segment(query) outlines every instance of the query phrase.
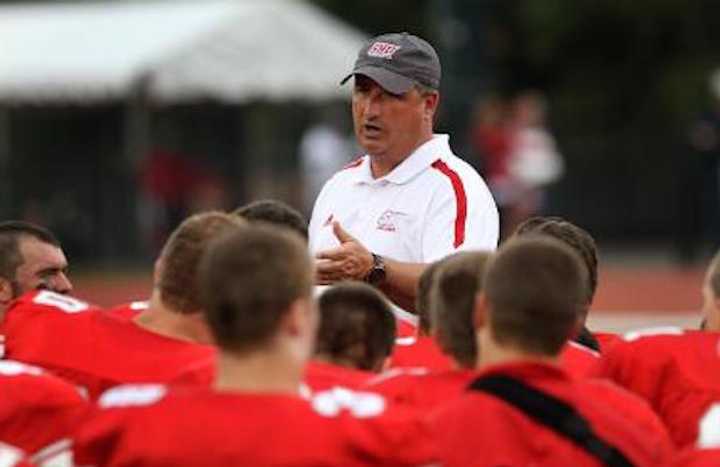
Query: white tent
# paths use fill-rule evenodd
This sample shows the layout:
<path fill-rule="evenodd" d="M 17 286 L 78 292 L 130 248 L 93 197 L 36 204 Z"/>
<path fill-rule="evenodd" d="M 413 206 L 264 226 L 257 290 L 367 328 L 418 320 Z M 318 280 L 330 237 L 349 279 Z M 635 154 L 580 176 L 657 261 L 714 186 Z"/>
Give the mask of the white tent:
<path fill-rule="evenodd" d="M 284 100 L 291 98 L 319 99 L 337 97 L 348 93 L 338 86 L 339 80 L 348 72 L 365 37 L 357 30 L 343 24 L 321 10 L 300 0 L 220 0 L 198 1 L 167 0 L 108 3 L 0 5 L 0 100 L 40 102 L 67 101 L 91 101 L 122 98 L 127 95 L 140 79 L 147 78 L 149 96 L 159 100 L 172 102 L 211 97 L 227 102 L 244 102 L 250 99 Z"/>

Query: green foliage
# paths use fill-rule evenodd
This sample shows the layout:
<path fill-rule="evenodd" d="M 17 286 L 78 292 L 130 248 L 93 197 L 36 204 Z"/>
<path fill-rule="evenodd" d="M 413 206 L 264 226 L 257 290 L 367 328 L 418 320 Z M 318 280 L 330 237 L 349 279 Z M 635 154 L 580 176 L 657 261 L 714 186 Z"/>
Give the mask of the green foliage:
<path fill-rule="evenodd" d="M 517 44 L 516 52 L 543 78 L 551 92 L 573 94 L 580 90 L 605 96 L 620 110 L 631 110 L 646 97 L 656 102 L 655 107 L 673 119 L 700 107 L 707 94 L 697 91 L 699 84 L 706 89 L 706 76 L 717 65 L 715 58 L 719 39 L 717 31 L 720 24 L 716 15 L 707 15 L 716 3 L 711 0 L 692 0 L 680 2 L 671 0 L 655 0 L 651 2 L 640 2 L 633 0 L 599 1 L 595 0 L 531 0 L 514 3 L 516 27 L 524 31 L 522 42 Z"/>
<path fill-rule="evenodd" d="M 311 0 L 311 2 L 323 8 L 351 24 L 355 25 L 371 35 L 376 35 L 384 32 L 399 31 L 406 31 L 416 34 L 424 35 L 428 28 L 425 19 L 425 9 L 430 2 L 426 0 L 367 0 L 360 2 L 344 0 Z"/>

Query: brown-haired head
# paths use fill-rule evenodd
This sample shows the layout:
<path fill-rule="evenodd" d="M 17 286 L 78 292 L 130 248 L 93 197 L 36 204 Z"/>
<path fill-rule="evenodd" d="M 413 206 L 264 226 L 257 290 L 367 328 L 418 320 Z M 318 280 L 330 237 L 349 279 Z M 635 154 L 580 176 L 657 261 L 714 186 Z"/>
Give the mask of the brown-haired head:
<path fill-rule="evenodd" d="M 359 282 L 341 282 L 325 290 L 318 299 L 318 308 L 322 319 L 316 342 L 315 354 L 322 359 L 338 364 L 362 370 L 379 372 L 392 351 L 396 334 L 396 322 L 388 301 L 378 290 L 367 284 Z"/>
<path fill-rule="evenodd" d="M 264 199 L 251 202 L 236 209 L 233 213 L 250 222 L 260 221 L 288 228 L 294 231 L 300 235 L 306 240 L 308 239 L 308 223 L 306 218 L 298 211 L 287 204 L 281 201 L 273 199 Z"/>
<path fill-rule="evenodd" d="M 456 253 L 445 258 L 442 265 L 437 272 L 432 293 L 431 319 L 433 334 L 443 352 L 449 355 L 457 362 L 460 367 L 471 368 L 476 365 L 478 352 L 473 321 L 474 308 L 476 296 L 483 288 L 483 277 L 486 264 L 491 256 L 489 252 L 477 251 Z"/>
<path fill-rule="evenodd" d="M 301 301 L 312 303 L 313 267 L 305 243 L 301 237 L 288 229 L 258 223 L 247 225 L 215 241 L 203 259 L 199 273 L 200 295 L 207 320 L 217 344 L 221 349 L 231 352 L 241 352 L 252 351 L 266 346 L 277 333 L 281 322 L 295 304 Z"/>
<path fill-rule="evenodd" d="M 69 293 L 72 289 L 72 284 L 66 275 L 67 271 L 67 262 L 59 241 L 48 229 L 35 224 L 23 221 L 6 221 L 0 223 L 0 307 L 29 290 L 37 288 L 48 289 L 60 293 Z"/>
<path fill-rule="evenodd" d="M 440 259 L 427 265 L 421 274 L 418 281 L 418 286 L 415 303 L 415 311 L 418 317 L 418 325 L 421 335 L 430 335 L 431 331 L 431 311 L 432 301 L 431 296 L 434 283 L 436 279 L 437 273 L 444 263 L 451 255 Z"/>
<path fill-rule="evenodd" d="M 526 353 L 545 356 L 556 356 L 575 330 L 586 296 L 587 271 L 575 251 L 560 241 L 550 237 L 538 235 L 514 238 L 506 242 L 491 259 L 486 270 L 483 296 L 487 305 L 486 310 L 490 333 L 497 344 L 520 350 Z"/>
<path fill-rule="evenodd" d="M 553 216 L 545 217 L 538 216 L 530 218 L 519 225 L 515 232 L 515 236 L 534 235 L 540 234 L 555 238 L 573 249 L 580 257 L 587 270 L 587 289 L 585 299 L 588 309 L 592 302 L 598 285 L 598 252 L 596 242 L 588 232 L 580 227 L 560 217 Z"/>
<path fill-rule="evenodd" d="M 197 277 L 198 268 L 202 257 L 208 248 L 212 241 L 224 234 L 243 225 L 245 221 L 226 213 L 213 211 L 193 215 L 186 219 L 175 229 L 166 242 L 156 264 L 156 287 L 160 294 L 160 299 L 165 306 L 174 311 L 187 314 L 201 311 L 200 295 Z"/>

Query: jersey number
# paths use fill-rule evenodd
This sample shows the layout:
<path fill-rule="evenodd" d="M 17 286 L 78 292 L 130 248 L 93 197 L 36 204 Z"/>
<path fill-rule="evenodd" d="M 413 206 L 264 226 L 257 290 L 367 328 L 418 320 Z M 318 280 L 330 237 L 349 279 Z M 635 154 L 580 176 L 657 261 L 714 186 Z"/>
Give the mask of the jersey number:
<path fill-rule="evenodd" d="M 701 419 L 699 425 L 698 442 L 698 446 L 702 448 L 715 448 L 720 447 L 720 403 L 716 403 L 712 405 Z"/>
<path fill-rule="evenodd" d="M 38 293 L 34 298 L 33 302 L 41 305 L 52 306 L 66 313 L 76 313 L 84 311 L 89 308 L 88 304 L 79 300 L 50 291 L 45 290 Z"/>

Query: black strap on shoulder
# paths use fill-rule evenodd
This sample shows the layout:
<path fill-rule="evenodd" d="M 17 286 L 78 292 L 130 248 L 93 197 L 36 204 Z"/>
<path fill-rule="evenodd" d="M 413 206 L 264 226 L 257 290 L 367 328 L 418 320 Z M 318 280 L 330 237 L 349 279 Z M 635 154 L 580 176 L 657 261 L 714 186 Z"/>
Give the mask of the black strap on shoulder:
<path fill-rule="evenodd" d="M 588 421 L 571 406 L 555 397 L 540 391 L 515 378 L 502 375 L 490 375 L 476 379 L 470 384 L 469 389 L 488 393 L 510 404 L 537 422 L 549 428 L 558 434 L 572 441 L 606 466 L 613 467 L 632 467 L 633 465 L 617 448 L 597 436 Z"/>

